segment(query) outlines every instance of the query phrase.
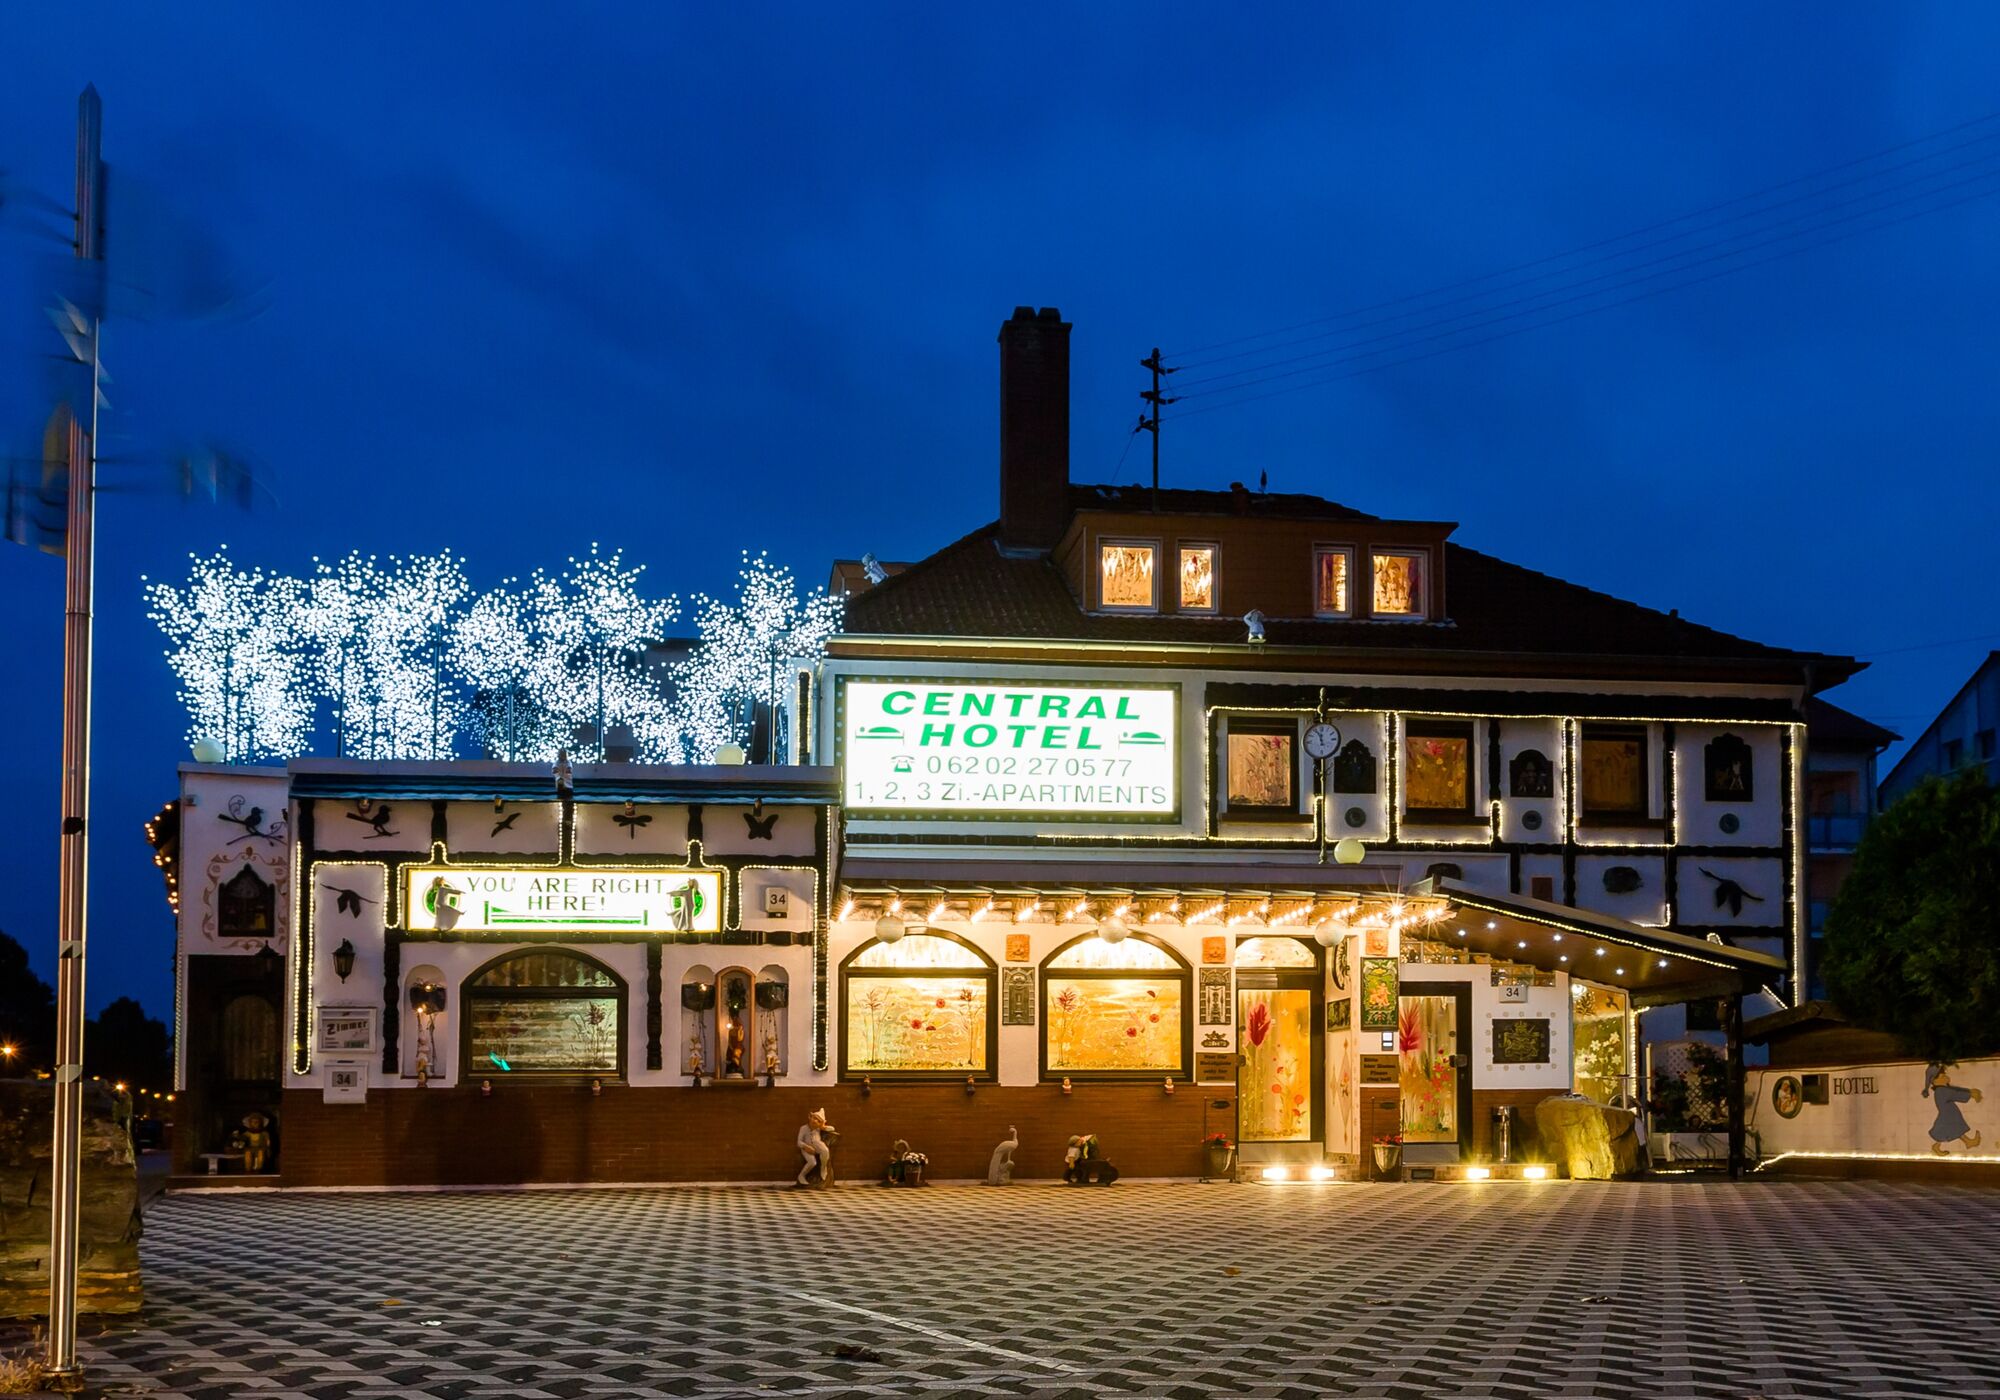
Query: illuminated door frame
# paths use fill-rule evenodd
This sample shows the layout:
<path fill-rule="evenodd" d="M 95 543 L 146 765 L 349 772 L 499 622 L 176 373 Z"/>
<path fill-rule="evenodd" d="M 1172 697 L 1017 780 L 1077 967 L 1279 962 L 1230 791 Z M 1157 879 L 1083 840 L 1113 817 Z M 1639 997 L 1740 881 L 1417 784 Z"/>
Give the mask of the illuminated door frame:
<path fill-rule="evenodd" d="M 1459 1049 L 1456 1053 L 1464 1062 L 1458 1066 L 1457 1091 L 1457 1138 L 1455 1144 L 1439 1143 L 1405 1144 L 1405 1160 L 1410 1146 L 1439 1148 L 1455 1146 L 1460 1160 L 1465 1160 L 1476 1144 L 1473 1118 L 1473 1068 L 1475 1057 L 1472 1041 L 1472 988 L 1469 982 L 1405 982 L 1400 984 L 1398 990 L 1399 1020 L 1402 998 L 1425 996 L 1454 998 L 1455 1031 Z M 1400 1116 L 1400 1086 L 1397 1101 Z"/>

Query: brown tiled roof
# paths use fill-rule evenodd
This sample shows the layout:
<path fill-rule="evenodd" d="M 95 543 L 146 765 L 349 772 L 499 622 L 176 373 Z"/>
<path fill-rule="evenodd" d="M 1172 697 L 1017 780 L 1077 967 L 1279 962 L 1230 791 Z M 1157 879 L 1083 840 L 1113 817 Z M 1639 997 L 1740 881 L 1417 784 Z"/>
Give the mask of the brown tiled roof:
<path fill-rule="evenodd" d="M 1807 725 L 1809 743 L 1814 746 L 1852 746 L 1880 750 L 1901 739 L 1899 734 L 1820 698 L 1815 697 L 1807 700 L 1802 712 Z"/>
<path fill-rule="evenodd" d="M 1854 661 L 1766 646 L 1509 563 L 1465 546 L 1446 543 L 1449 622 L 1407 623 L 1274 618 L 1265 624 L 1269 645 L 1362 650 L 1406 648 L 1428 651 L 1617 657 L 1636 660 L 1816 663 L 1816 684 L 1833 684 L 1859 668 Z M 996 547 L 997 523 L 973 532 L 850 601 L 845 622 L 849 635 L 1018 638 L 1044 640 L 1217 644 L 1243 642 L 1245 625 L 1236 617 L 1101 615 L 1082 610 L 1049 559 L 1004 556 Z M 1234 512 L 1230 492 L 1161 491 L 1161 508 L 1166 513 Z M 1080 508 L 1138 509 L 1146 488 L 1074 487 L 1071 501 Z M 1253 495 L 1253 502 L 1303 502 L 1289 516 L 1373 519 L 1318 498 Z"/>

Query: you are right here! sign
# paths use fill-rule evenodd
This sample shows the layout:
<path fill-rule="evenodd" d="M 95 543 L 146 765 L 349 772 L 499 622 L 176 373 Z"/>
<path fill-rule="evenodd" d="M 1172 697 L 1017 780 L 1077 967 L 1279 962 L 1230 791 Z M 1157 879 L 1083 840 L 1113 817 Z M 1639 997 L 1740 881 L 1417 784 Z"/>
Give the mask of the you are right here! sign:
<path fill-rule="evenodd" d="M 840 684 L 839 757 L 848 812 L 857 816 L 909 815 L 1020 818 L 1056 815 L 1087 819 L 1172 820 L 1179 816 L 1177 686 L 1120 686 L 846 679 Z"/>

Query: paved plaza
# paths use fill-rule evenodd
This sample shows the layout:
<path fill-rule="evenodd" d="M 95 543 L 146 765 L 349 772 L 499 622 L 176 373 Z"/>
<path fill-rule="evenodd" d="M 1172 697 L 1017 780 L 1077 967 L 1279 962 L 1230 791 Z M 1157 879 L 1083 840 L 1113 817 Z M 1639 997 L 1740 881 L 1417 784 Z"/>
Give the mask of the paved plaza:
<path fill-rule="evenodd" d="M 605 1190 L 456 1195 L 185 1195 L 155 1201 L 147 1217 L 148 1309 L 138 1318 L 88 1324 L 92 1393 L 168 1397 L 426 1397 L 1018 1395 L 1504 1397 L 1974 1396 L 2000 1394 L 2000 1194 L 1890 1184 L 1678 1183 L 1239 1187 L 1124 1182 L 1108 1189 L 846 1186 L 828 1195 L 765 1189 Z"/>

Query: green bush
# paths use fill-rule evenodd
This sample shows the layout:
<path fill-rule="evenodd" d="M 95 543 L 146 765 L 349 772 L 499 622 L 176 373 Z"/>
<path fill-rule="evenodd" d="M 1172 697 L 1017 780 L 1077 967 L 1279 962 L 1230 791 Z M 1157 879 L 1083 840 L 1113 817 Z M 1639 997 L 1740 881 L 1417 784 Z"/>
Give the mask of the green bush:
<path fill-rule="evenodd" d="M 1914 1053 L 1946 1063 L 2000 1049 L 2000 794 L 1976 767 L 1945 777 L 1928 777 L 1880 815 L 1865 835 L 1827 920 L 1822 966 L 1829 996 L 1850 1021 L 1900 1037 Z"/>

